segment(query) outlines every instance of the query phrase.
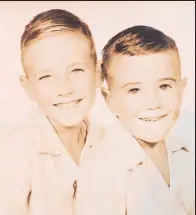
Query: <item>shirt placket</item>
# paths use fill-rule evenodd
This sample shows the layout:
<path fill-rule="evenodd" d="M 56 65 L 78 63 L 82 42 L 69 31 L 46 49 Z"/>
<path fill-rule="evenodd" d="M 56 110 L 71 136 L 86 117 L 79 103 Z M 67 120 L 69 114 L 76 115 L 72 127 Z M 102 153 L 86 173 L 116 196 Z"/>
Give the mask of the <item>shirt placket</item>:
<path fill-rule="evenodd" d="M 176 152 L 171 152 L 170 161 L 171 176 L 171 180 L 170 195 L 170 204 L 174 211 L 176 211 L 176 214 L 183 215 L 185 215 L 184 210 L 184 208 L 182 206 L 181 197 L 181 193 L 179 189 L 176 184 L 177 183 L 175 179 L 176 178 L 175 174 L 176 174 L 174 170 L 175 170 L 173 164 L 172 166 L 173 161 L 172 163 L 172 158 Z"/>
<path fill-rule="evenodd" d="M 169 147 L 167 147 L 168 153 L 168 157 L 170 173 L 170 181 L 169 198 L 169 203 L 171 208 L 173 212 L 173 214 L 184 215 L 185 215 L 184 211 L 182 207 L 181 201 L 180 197 L 181 198 L 180 190 L 178 191 L 179 190 L 175 187 L 177 186 L 176 183 L 177 183 L 175 179 L 178 176 L 174 175 L 176 174 L 175 170 L 175 166 L 172 164 L 174 164 L 173 160 L 176 152 L 177 153 L 179 152 L 177 151 L 171 151 L 173 150 Z"/>
<path fill-rule="evenodd" d="M 73 184 L 73 207 L 72 205 L 73 211 L 73 215 L 77 215 L 76 208 L 76 201 L 77 195 L 78 183 L 80 179 L 81 176 L 82 178 L 82 171 L 83 173 L 82 169 L 85 168 L 85 162 L 87 162 L 88 153 L 92 153 L 88 150 L 92 148 L 92 144 L 91 146 L 88 142 L 90 141 L 87 141 L 81 153 L 79 165 L 77 174 L 77 178 L 75 180 Z"/>

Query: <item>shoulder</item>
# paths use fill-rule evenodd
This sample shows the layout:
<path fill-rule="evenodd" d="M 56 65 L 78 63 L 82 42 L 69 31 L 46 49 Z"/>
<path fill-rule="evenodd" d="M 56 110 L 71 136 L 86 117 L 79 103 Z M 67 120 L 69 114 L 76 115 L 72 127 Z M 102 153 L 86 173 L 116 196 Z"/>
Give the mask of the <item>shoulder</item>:
<path fill-rule="evenodd" d="M 24 124 L 24 125 L 13 128 L 5 133 L 1 138 L 0 145 L 1 149 L 3 147 L 10 147 L 12 145 L 14 147 L 19 148 L 17 147 L 22 147 L 26 145 L 28 145 L 28 143 L 33 141 L 33 126 L 27 125 L 29 124 Z"/>
<path fill-rule="evenodd" d="M 1 173 L 0 182 L 0 187 L 1 193 L 0 191 L 1 206 L 7 206 L 12 207 L 15 202 L 16 195 L 18 199 L 18 204 L 22 200 L 24 200 L 24 196 L 28 195 L 30 187 L 30 179 L 32 167 L 32 163 L 34 154 L 34 150 L 33 143 L 32 139 L 29 137 L 30 133 L 29 128 L 28 130 L 25 125 L 11 130 L 1 137 L 0 144 L 0 169 Z M 5 201 L 7 205 L 2 205 Z"/>
<path fill-rule="evenodd" d="M 139 163 L 145 159 L 145 155 L 142 149 L 139 144 L 133 136 L 126 131 L 119 121 L 114 118 L 114 120 L 108 125 L 104 128 L 103 144 L 105 144 L 105 147 L 108 152 L 109 153 L 107 154 L 116 159 L 118 167 L 120 168 L 127 169 L 130 169 L 134 167 L 139 164 Z"/>
<path fill-rule="evenodd" d="M 26 163 L 29 163 L 35 151 L 34 146 L 34 142 L 33 127 L 25 124 L 25 125 L 18 127 L 15 128 L 7 132 L 6 133 L 5 135 L 1 136 L 0 145 L 0 166 L 4 165 L 5 169 L 9 168 L 9 164 L 10 164 L 10 168 L 14 166 L 21 165 L 21 166 Z"/>
<path fill-rule="evenodd" d="M 172 152 L 174 158 L 178 160 L 182 160 L 181 161 L 184 162 L 184 166 L 185 165 L 190 162 L 190 164 L 193 160 L 194 154 L 194 150 L 192 150 L 191 145 L 187 140 L 183 138 L 179 138 L 179 137 L 173 134 L 169 134 L 171 135 L 168 135 L 165 141 L 166 141 L 166 144 L 169 151 Z"/>
<path fill-rule="evenodd" d="M 172 172 L 173 170 L 175 176 L 177 176 L 177 180 L 182 184 L 181 187 L 186 188 L 188 187 L 192 189 L 191 187 L 192 187 L 194 179 L 195 166 L 194 157 L 194 152 L 189 148 L 190 144 L 183 140 L 185 139 L 179 137 L 175 135 L 171 135 L 170 135 L 168 140 L 167 138 L 168 149 L 172 155 L 172 161 L 171 159 L 172 168 Z"/>
<path fill-rule="evenodd" d="M 38 112 L 39 113 L 37 109 L 33 110 L 30 114 L 26 119 L 22 125 L 13 128 L 8 131 L 3 135 L 0 138 L 0 151 L 5 150 L 9 151 L 11 153 L 24 153 L 32 150 L 38 138 L 43 135 L 43 131 L 42 127 L 44 127 L 42 121 L 46 122 L 42 119 L 44 118 L 40 113 L 38 116 Z"/>

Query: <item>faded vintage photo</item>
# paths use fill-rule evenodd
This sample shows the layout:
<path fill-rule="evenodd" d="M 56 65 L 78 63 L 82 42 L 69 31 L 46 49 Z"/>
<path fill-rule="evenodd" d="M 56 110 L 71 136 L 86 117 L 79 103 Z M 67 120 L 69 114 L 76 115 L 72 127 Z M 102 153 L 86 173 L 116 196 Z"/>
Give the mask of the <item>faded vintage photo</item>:
<path fill-rule="evenodd" d="M 23 1 L 0 1 L 0 54 L 1 58 L 0 105 L 0 215 L 195 215 L 195 209 L 195 105 L 195 5 L 193 1 L 188 2 L 118 1 L 105 2 L 97 1 Z"/>

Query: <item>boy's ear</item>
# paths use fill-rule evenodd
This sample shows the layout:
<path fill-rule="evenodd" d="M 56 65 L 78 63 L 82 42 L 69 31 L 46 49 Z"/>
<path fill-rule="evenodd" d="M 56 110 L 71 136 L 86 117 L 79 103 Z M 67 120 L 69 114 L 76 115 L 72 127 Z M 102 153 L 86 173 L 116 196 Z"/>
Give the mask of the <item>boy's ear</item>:
<path fill-rule="evenodd" d="M 181 96 L 183 96 L 184 92 L 185 89 L 187 85 L 187 81 L 188 81 L 186 77 L 182 79 L 180 84 L 181 92 Z"/>
<path fill-rule="evenodd" d="M 101 88 L 103 84 L 104 80 L 102 70 L 102 65 L 101 67 L 102 63 L 102 60 L 101 60 L 99 61 L 98 62 L 96 68 L 96 86 L 97 88 Z"/>
<path fill-rule="evenodd" d="M 32 84 L 28 78 L 27 76 L 23 75 L 21 75 L 19 79 L 20 79 L 20 84 L 21 82 L 22 87 L 26 93 L 29 98 L 35 101 L 36 101 L 36 98 L 35 93 L 33 89 Z"/>
<path fill-rule="evenodd" d="M 101 87 L 101 90 L 102 94 L 104 97 L 108 105 L 111 97 L 111 94 L 107 87 L 105 85 Z"/>
<path fill-rule="evenodd" d="M 102 95 L 103 95 L 108 106 L 111 112 L 115 114 L 116 116 L 116 106 L 113 100 L 111 92 L 110 92 L 106 83 L 106 81 L 104 81 L 104 84 L 102 88 L 101 89 Z"/>

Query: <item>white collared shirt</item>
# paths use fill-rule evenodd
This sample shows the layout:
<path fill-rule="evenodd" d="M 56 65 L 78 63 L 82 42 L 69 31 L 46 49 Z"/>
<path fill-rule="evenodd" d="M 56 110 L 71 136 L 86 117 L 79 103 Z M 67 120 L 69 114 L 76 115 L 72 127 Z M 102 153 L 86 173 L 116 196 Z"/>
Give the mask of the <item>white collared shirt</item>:
<path fill-rule="evenodd" d="M 119 136 L 121 132 L 112 122 L 106 126 L 89 120 L 88 125 L 88 134 L 86 143 L 82 152 L 79 168 L 62 145 L 54 129 L 47 119 L 39 110 L 26 121 L 25 125 L 15 130 L 0 141 L 0 215 L 73 215 L 75 209 L 81 209 L 81 213 L 85 212 L 82 209 L 89 206 L 89 196 L 91 199 L 91 193 L 92 189 L 99 193 L 99 196 L 92 196 L 92 206 L 101 207 L 99 215 L 108 210 L 108 214 L 115 215 L 112 205 L 119 200 L 118 215 L 125 210 L 124 200 L 125 202 L 124 191 L 124 171 L 122 175 L 121 170 L 124 165 L 134 163 L 139 157 L 127 156 L 131 149 L 134 151 L 134 148 Z M 106 204 L 102 205 L 103 200 L 107 200 L 103 203 L 109 203 L 109 207 L 105 208 Z M 76 190 L 76 199 L 79 197 L 76 205 L 74 195 Z M 95 215 L 95 211 L 88 214 Z M 77 189 L 73 187 L 77 184 Z M 111 195 L 114 190 L 115 195 Z"/>
<path fill-rule="evenodd" d="M 127 207 L 127 215 L 163 215 L 184 215 L 186 210 L 191 207 L 192 197 L 190 193 L 192 182 L 191 182 L 189 161 L 190 157 L 188 152 L 182 150 L 172 153 L 171 160 L 173 176 L 171 180 L 171 190 L 167 187 L 160 175 L 154 167 L 148 160 L 136 140 L 130 135 L 116 122 L 106 126 L 91 122 L 89 122 L 89 132 L 85 146 L 82 152 L 79 167 L 75 164 L 67 152 L 63 147 L 56 133 L 53 128 L 43 115 L 39 113 L 29 119 L 25 126 L 13 132 L 6 141 L 0 143 L 0 169 L 1 173 L 0 182 L 0 214 L 7 215 L 98 215 L 124 215 Z M 173 212 L 172 209 L 179 209 L 179 213 Z M 148 161 L 143 165 L 138 165 L 143 161 Z M 183 202 L 180 207 L 178 203 Z M 75 193 L 76 198 L 72 197 Z M 74 185 L 77 185 L 74 190 Z"/>
<path fill-rule="evenodd" d="M 135 167 L 130 173 L 127 182 L 127 215 L 193 215 L 194 213 L 194 198 L 195 200 L 194 191 L 194 170 L 192 164 L 193 157 L 191 153 L 179 140 L 175 139 L 170 136 L 165 142 L 168 154 L 170 173 L 170 188 L 166 183 L 164 179 L 160 173 L 152 162 L 143 151 L 144 155 L 143 160 L 141 160 L 141 164 Z"/>
<path fill-rule="evenodd" d="M 73 185 L 77 177 L 78 171 L 78 167 L 76 164 L 62 145 L 54 129 L 47 119 L 41 112 L 36 110 L 28 119 L 24 125 L 10 132 L 9 136 L 7 135 L 0 144 L 0 167 L 1 171 L 0 184 L 0 214 L 5 215 L 65 215 L 63 214 L 72 215 L 73 213 L 73 198 L 74 190 Z"/>
<path fill-rule="evenodd" d="M 114 122 L 107 131 L 107 133 L 99 144 L 93 144 L 91 150 L 91 157 L 85 162 L 80 170 L 84 174 L 79 174 L 78 184 L 75 205 L 75 215 L 125 215 L 126 211 L 126 185 L 127 175 L 128 171 L 136 166 L 144 156 L 141 152 L 141 149 L 134 138 L 126 132 L 122 126 L 114 118 Z M 84 158 L 89 158 L 89 156 L 84 156 Z"/>
<path fill-rule="evenodd" d="M 110 144 L 105 145 L 106 148 L 102 147 L 98 155 L 100 158 L 95 157 L 94 161 L 89 164 L 88 172 L 86 174 L 82 174 L 78 182 L 78 186 L 75 206 L 76 215 L 161 215 L 193 215 L 194 205 L 193 180 L 193 170 L 191 166 L 191 153 L 184 148 L 183 145 L 170 138 L 166 139 L 169 158 L 169 162 L 171 174 L 171 187 L 169 188 L 162 176 L 146 154 L 135 138 L 124 131 L 118 126 L 115 125 L 111 130 L 113 132 L 113 140 L 111 139 L 112 135 L 109 135 L 111 146 L 110 147 L 111 153 L 108 154 L 109 149 L 106 149 Z M 97 152 L 99 151 L 95 146 L 94 148 Z M 103 160 L 101 161 L 101 156 Z"/>

